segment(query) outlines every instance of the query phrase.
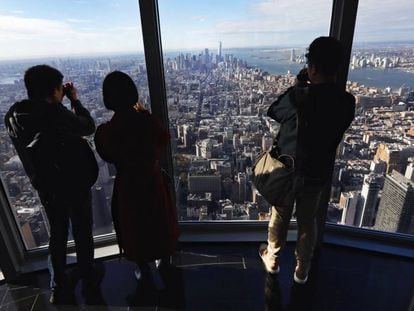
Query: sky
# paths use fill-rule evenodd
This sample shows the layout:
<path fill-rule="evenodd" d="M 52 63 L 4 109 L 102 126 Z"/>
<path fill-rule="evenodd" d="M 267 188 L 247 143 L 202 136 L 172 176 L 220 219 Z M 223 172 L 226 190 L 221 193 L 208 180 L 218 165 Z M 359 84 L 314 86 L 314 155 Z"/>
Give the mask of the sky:
<path fill-rule="evenodd" d="M 160 16 L 162 42 L 164 51 L 174 50 L 178 51 L 201 50 L 205 48 L 216 49 L 220 40 L 224 44 L 222 48 L 272 46 L 277 47 L 306 46 L 317 36 L 328 35 L 332 4 L 332 0 L 162 0 L 158 0 Z M 89 55 L 103 53 L 142 52 L 143 48 L 138 0 L 0 0 L 0 59 L 12 59 L 70 55 Z M 383 41 L 408 41 L 414 40 L 413 0 L 360 0 L 355 37 L 354 42 Z"/>

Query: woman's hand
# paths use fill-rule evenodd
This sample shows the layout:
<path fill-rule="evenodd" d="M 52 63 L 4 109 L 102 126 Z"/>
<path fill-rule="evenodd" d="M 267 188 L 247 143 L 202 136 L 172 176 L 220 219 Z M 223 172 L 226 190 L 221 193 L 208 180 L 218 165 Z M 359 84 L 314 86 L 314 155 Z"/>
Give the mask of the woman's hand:
<path fill-rule="evenodd" d="M 134 107 L 134 109 L 138 112 L 150 112 L 140 103 L 138 101 Z"/>

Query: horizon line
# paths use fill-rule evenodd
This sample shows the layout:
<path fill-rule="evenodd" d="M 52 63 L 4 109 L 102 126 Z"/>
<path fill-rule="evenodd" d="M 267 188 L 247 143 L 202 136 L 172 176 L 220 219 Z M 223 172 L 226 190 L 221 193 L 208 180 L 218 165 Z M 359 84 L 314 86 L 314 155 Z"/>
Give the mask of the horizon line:
<path fill-rule="evenodd" d="M 0 56 L 0 62 L 9 62 L 18 61 L 27 62 L 35 60 L 53 59 L 62 58 L 82 58 L 116 56 L 131 55 L 136 54 L 140 54 L 144 55 L 144 50 L 137 50 L 133 51 L 129 50 L 123 51 L 96 52 L 88 53 L 83 53 L 61 54 L 47 55 L 27 56 L 23 56 L 15 58 L 4 57 L 4 58 Z M 245 49 L 265 49 L 263 48 L 272 49 L 281 49 L 302 48 L 306 48 L 308 44 L 292 44 L 290 45 L 265 45 L 251 46 L 239 47 L 235 46 L 226 48 L 222 48 L 222 51 L 230 50 Z M 383 44 L 388 44 L 392 43 L 397 44 L 414 44 L 414 40 L 403 40 L 399 41 L 372 41 L 354 42 L 353 45 L 357 47 L 362 45 Z M 176 52 L 179 53 L 189 52 L 202 51 L 207 48 L 213 50 L 217 47 L 205 47 L 203 48 L 190 48 L 182 49 L 176 48 L 164 49 L 163 54 Z"/>

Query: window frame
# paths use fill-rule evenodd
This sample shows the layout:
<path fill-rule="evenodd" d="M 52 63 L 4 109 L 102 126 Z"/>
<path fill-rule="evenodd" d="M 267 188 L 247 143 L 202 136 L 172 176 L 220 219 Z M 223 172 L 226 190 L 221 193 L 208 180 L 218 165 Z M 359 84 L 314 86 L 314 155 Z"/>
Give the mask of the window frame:
<path fill-rule="evenodd" d="M 164 127 L 169 128 L 168 109 L 166 102 L 166 95 L 159 14 L 158 5 L 158 0 L 139 0 L 141 13 L 141 18 L 148 76 L 152 110 L 161 120 Z M 323 228 L 318 235 L 319 246 L 323 241 L 322 230 L 333 234 L 344 233 L 347 239 L 343 239 L 343 244 L 338 238 L 334 239 L 335 243 L 383 252 L 406 255 L 414 258 L 410 251 L 410 243 L 414 243 L 414 236 L 396 233 L 383 232 L 348 226 L 326 223 L 326 215 L 330 188 L 325 190 L 325 198 L 321 203 L 321 212 L 318 218 L 319 228 Z M 345 89 L 349 68 L 358 8 L 358 0 L 349 1 L 345 0 L 333 0 L 329 35 L 338 39 L 345 46 L 345 55 L 344 60 L 337 76 L 337 83 Z M 256 229 L 267 231 L 267 222 L 249 221 L 245 222 L 229 221 L 204 221 L 198 222 L 180 221 L 180 225 L 183 235 L 183 239 L 187 241 L 199 241 L 210 240 L 205 234 L 216 234 L 220 242 L 228 239 L 228 232 L 237 232 L 241 233 L 242 240 L 248 240 L 252 238 L 243 233 L 252 232 L 257 235 Z M 173 177 L 171 148 L 164 155 L 168 162 L 168 171 Z M 291 221 L 289 230 L 297 230 L 296 221 Z M 361 243 L 356 243 L 355 238 L 361 239 Z M 232 239 L 236 240 L 235 235 L 230 235 Z M 151 25 L 146 25 L 147 20 Z M 154 103 L 153 98 L 158 98 Z M 241 226 L 242 230 L 236 230 Z M 172 190 L 175 185 L 171 184 Z M 396 245 L 395 249 L 390 246 Z"/>
<path fill-rule="evenodd" d="M 16 222 L 12 213 L 10 202 L 5 189 L 6 189 L 2 179 L 0 181 L 0 254 L 1 252 L 0 261 L 0 266 L 3 274 L 6 281 L 17 279 L 25 260 L 24 254 L 26 250 Z"/>
<path fill-rule="evenodd" d="M 157 116 L 165 127 L 169 129 L 168 109 L 167 105 L 158 4 L 158 0 L 138 0 L 142 30 L 152 113 Z M 33 250 L 26 250 L 17 226 L 3 182 L 1 180 L 0 187 L 0 254 L 0 265 L 6 281 L 15 280 L 20 274 L 40 268 L 27 268 L 37 261 L 45 262 L 47 254 L 47 245 Z M 382 232 L 347 226 L 325 223 L 326 215 L 327 197 L 322 203 L 321 213 L 318 220 L 320 226 L 328 233 L 323 242 L 366 249 L 383 253 L 395 254 L 414 258 L 414 252 L 411 246 L 414 242 L 414 236 L 395 233 Z M 248 241 L 265 241 L 268 222 L 252 221 L 245 222 L 237 221 L 194 222 L 182 221 L 180 225 L 182 235 L 180 239 L 184 242 L 205 242 L 220 241 L 225 242 Z M 345 47 L 346 53 L 343 65 L 338 75 L 338 84 L 345 88 L 348 72 L 358 6 L 358 0 L 349 1 L 345 0 L 334 0 L 332 10 L 329 35 L 341 41 Z M 116 235 L 111 233 L 94 237 L 95 248 L 107 246 L 116 243 Z M 171 146 L 169 145 L 162 158 L 162 164 L 169 174 L 173 177 L 173 167 Z M 291 237 L 296 234 L 297 226 L 296 222 L 292 221 L 289 228 L 289 236 Z M 69 242 L 68 247 L 69 252 L 74 251 L 74 242 Z M 322 233 L 319 233 L 319 246 L 322 242 Z M 173 178 L 169 189 L 174 189 Z M 171 190 L 172 196 L 176 194 Z"/>

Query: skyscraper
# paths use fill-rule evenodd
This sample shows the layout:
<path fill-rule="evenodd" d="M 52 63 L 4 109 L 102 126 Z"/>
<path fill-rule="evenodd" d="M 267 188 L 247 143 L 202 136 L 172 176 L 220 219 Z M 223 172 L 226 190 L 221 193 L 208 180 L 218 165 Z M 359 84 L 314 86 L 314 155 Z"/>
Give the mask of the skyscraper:
<path fill-rule="evenodd" d="M 206 193 L 211 193 L 213 200 L 219 200 L 221 197 L 221 177 L 218 173 L 208 172 L 207 171 L 203 173 L 192 173 L 188 174 L 188 189 L 190 194 L 204 195 Z"/>
<path fill-rule="evenodd" d="M 217 53 L 219 61 L 223 60 L 222 59 L 222 43 L 223 42 L 219 41 L 218 51 Z"/>
<path fill-rule="evenodd" d="M 368 175 L 365 175 L 362 189 L 361 194 L 362 203 L 362 207 L 359 214 L 355 218 L 357 225 L 361 227 L 370 227 L 374 225 L 374 220 L 376 216 L 379 192 L 382 187 L 383 181 L 383 176 L 372 173 Z"/>
<path fill-rule="evenodd" d="M 239 172 L 236 176 L 236 180 L 238 188 L 238 201 L 239 203 L 243 203 L 246 199 L 246 194 L 247 189 L 246 182 L 246 175 L 245 173 L 241 173 Z"/>
<path fill-rule="evenodd" d="M 204 56 L 204 62 L 202 63 L 206 64 L 209 64 L 210 60 L 210 58 L 209 49 L 207 48 L 205 48 L 204 54 L 203 58 Z"/>
<path fill-rule="evenodd" d="M 385 144 L 379 144 L 374 160 L 381 160 L 387 162 L 387 168 L 386 172 L 389 173 L 393 171 L 391 170 L 396 170 L 404 174 L 407 164 L 408 158 L 414 156 L 414 147 L 412 146 L 389 145 Z"/>
<path fill-rule="evenodd" d="M 385 172 L 387 167 L 387 163 L 384 161 L 378 159 L 376 160 L 371 161 L 370 166 L 370 171 L 376 174 L 385 174 Z"/>
<path fill-rule="evenodd" d="M 374 156 L 374 161 L 379 160 L 385 161 L 387 165 L 387 169 L 386 172 L 389 173 L 394 169 L 398 170 L 399 168 L 400 150 L 396 149 L 394 149 L 391 147 L 385 144 L 380 144 L 377 150 L 375 157 Z"/>
<path fill-rule="evenodd" d="M 293 48 L 291 51 L 290 61 L 293 62 L 297 61 L 296 60 L 296 56 L 295 51 Z"/>
<path fill-rule="evenodd" d="M 414 182 L 406 178 L 405 176 L 394 170 L 392 173 L 386 176 L 385 182 L 381 199 L 379 206 L 374 228 L 373 229 L 394 232 L 407 233 L 414 234 Z"/>
<path fill-rule="evenodd" d="M 339 223 L 352 226 L 354 225 L 355 217 L 358 205 L 360 199 L 360 195 L 359 192 L 354 191 L 352 192 L 346 192 L 341 194 L 340 203 L 339 203 L 341 208 L 342 206 L 342 215 L 341 222 Z"/>
<path fill-rule="evenodd" d="M 414 181 L 414 158 L 410 157 L 408 161 L 409 162 L 406 168 L 405 175 L 406 178 L 410 180 Z"/>
<path fill-rule="evenodd" d="M 263 135 L 262 138 L 262 150 L 264 151 L 269 149 L 273 144 L 274 138 L 272 136 L 268 135 Z"/>
<path fill-rule="evenodd" d="M 184 147 L 186 148 L 190 148 L 192 144 L 193 137 L 192 128 L 190 125 L 185 124 L 182 126 L 182 130 L 183 134 L 182 133 Z"/>

